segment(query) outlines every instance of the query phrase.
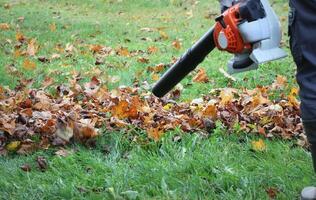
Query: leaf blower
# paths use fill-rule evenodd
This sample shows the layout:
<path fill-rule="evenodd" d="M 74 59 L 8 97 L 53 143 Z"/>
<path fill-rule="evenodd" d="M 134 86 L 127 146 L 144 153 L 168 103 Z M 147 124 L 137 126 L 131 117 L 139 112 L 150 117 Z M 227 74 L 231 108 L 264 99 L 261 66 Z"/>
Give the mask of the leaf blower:
<path fill-rule="evenodd" d="M 167 71 L 154 86 L 152 91 L 155 96 L 162 97 L 167 93 L 187 75 L 198 66 L 211 51 L 216 48 L 234 54 L 233 58 L 228 61 L 228 73 L 232 74 L 246 71 L 258 68 L 259 64 L 282 58 L 287 56 L 286 52 L 280 48 L 281 34 L 280 21 L 270 5 L 268 0 L 242 0 L 235 3 L 215 19 L 215 25 L 200 39 L 170 68 Z"/>

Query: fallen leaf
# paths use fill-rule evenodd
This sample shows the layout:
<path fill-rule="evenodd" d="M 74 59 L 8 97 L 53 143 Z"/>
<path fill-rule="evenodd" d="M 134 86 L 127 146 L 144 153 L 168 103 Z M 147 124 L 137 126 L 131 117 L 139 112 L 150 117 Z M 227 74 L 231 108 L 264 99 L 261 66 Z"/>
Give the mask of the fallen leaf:
<path fill-rule="evenodd" d="M 0 23 L 0 30 L 9 30 L 10 28 L 9 24 L 5 23 Z"/>
<path fill-rule="evenodd" d="M 48 164 L 45 158 L 46 157 L 40 156 L 39 155 L 36 159 L 36 160 L 39 170 L 43 172 L 47 170 L 48 168 Z"/>
<path fill-rule="evenodd" d="M 172 45 L 175 49 L 180 50 L 182 45 L 179 40 L 176 40 L 172 42 Z"/>
<path fill-rule="evenodd" d="M 22 143 L 19 141 L 13 141 L 9 143 L 6 147 L 7 150 L 10 151 L 16 151 L 20 145 Z"/>
<path fill-rule="evenodd" d="M 252 146 L 252 149 L 255 151 L 264 151 L 266 150 L 266 146 L 263 140 L 261 139 L 257 140 L 259 141 L 253 141 L 251 142 Z"/>
<path fill-rule="evenodd" d="M 28 42 L 27 53 L 29 56 L 35 56 L 36 52 L 37 54 L 38 46 L 36 44 L 36 40 L 34 39 L 32 39 Z"/>
<path fill-rule="evenodd" d="M 56 24 L 54 23 L 50 24 L 49 23 L 49 28 L 51 32 L 55 32 L 56 30 Z"/>
<path fill-rule="evenodd" d="M 202 68 L 200 69 L 199 69 L 197 74 L 193 77 L 193 82 L 203 83 L 207 83 L 209 80 L 205 70 Z"/>
<path fill-rule="evenodd" d="M 15 38 L 16 36 L 16 40 L 22 43 L 26 40 L 26 37 L 22 34 L 24 33 L 18 32 L 17 31 Z"/>
<path fill-rule="evenodd" d="M 169 37 L 166 32 L 162 31 L 159 31 L 159 33 L 162 39 L 164 40 L 168 40 Z"/>
<path fill-rule="evenodd" d="M 149 46 L 147 50 L 149 54 L 153 54 L 157 52 L 158 52 L 158 48 L 154 46 L 150 46 L 150 48 Z"/>
<path fill-rule="evenodd" d="M 28 164 L 24 164 L 20 167 L 23 171 L 28 172 L 32 171 L 31 170 L 31 166 Z"/>
<path fill-rule="evenodd" d="M 34 70 L 36 67 L 36 63 L 28 59 L 25 59 L 23 63 L 23 68 L 26 70 Z"/>
<path fill-rule="evenodd" d="M 147 130 L 147 133 L 150 139 L 151 138 L 155 140 L 155 141 L 159 141 L 159 140 L 164 133 L 163 131 L 158 129 L 159 128 L 151 128 Z"/>

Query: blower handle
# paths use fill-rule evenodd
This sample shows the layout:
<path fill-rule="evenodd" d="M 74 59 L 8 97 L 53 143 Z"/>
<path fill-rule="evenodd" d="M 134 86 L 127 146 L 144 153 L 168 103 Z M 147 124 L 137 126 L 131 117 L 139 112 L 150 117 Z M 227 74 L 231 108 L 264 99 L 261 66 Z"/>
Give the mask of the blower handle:
<path fill-rule="evenodd" d="M 197 67 L 204 59 L 216 46 L 213 37 L 214 27 L 213 27 L 189 49 L 187 51 L 184 55 L 182 55 L 180 59 L 170 68 L 167 71 L 154 86 L 152 91 L 154 95 L 158 97 L 162 97 L 172 89 L 176 85 L 187 75 Z"/>

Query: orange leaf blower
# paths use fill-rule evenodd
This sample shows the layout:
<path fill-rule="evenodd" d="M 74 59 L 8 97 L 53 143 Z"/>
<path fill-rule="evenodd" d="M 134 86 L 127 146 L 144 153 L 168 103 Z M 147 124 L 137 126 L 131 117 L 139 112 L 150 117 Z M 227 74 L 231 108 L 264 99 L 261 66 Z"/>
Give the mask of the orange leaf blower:
<path fill-rule="evenodd" d="M 280 23 L 268 0 L 243 0 L 237 2 L 215 19 L 215 25 L 182 56 L 161 78 L 153 87 L 153 94 L 158 97 L 162 97 L 167 93 L 188 74 L 197 67 L 214 48 L 234 54 L 234 56 L 228 63 L 228 73 L 232 74 L 250 70 L 257 69 L 259 64 L 270 61 L 286 57 L 286 53 L 280 48 L 281 34 Z"/>

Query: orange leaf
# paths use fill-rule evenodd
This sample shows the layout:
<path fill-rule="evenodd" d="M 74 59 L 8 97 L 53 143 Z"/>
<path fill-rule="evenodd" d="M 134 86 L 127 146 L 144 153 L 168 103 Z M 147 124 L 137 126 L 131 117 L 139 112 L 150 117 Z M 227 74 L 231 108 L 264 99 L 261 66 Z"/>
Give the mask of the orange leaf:
<path fill-rule="evenodd" d="M 0 30 L 9 30 L 10 28 L 9 24 L 5 23 L 0 23 Z"/>
<path fill-rule="evenodd" d="M 16 35 L 16 40 L 20 42 L 24 42 L 26 38 L 25 37 L 21 32 L 17 32 Z"/>
<path fill-rule="evenodd" d="M 172 46 L 176 49 L 178 50 L 181 49 L 182 44 L 181 44 L 179 40 L 176 40 L 172 42 Z"/>
<path fill-rule="evenodd" d="M 158 52 L 158 48 L 154 46 L 150 46 L 150 48 L 149 46 L 147 50 L 149 54 L 152 54 Z"/>
<path fill-rule="evenodd" d="M 213 118 L 213 119 L 217 117 L 217 109 L 215 104 L 210 104 L 205 108 L 204 108 L 203 112 L 203 116 L 205 116 Z"/>
<path fill-rule="evenodd" d="M 127 48 L 121 47 L 116 50 L 116 51 L 118 55 L 128 57 L 130 56 L 130 53 Z"/>
<path fill-rule="evenodd" d="M 144 57 L 139 57 L 137 60 L 138 62 L 143 63 L 149 63 L 149 59 Z"/>
<path fill-rule="evenodd" d="M 194 76 L 193 81 L 194 82 L 205 83 L 209 81 L 208 77 L 205 70 L 201 68 L 202 69 L 199 69 L 198 73 Z"/>
<path fill-rule="evenodd" d="M 34 70 L 36 68 L 36 64 L 33 62 L 27 59 L 25 60 L 24 60 L 23 64 L 23 68 L 27 70 Z"/>
<path fill-rule="evenodd" d="M 95 44 L 97 45 L 90 45 L 90 49 L 89 47 L 90 51 L 92 51 L 93 53 L 97 53 L 101 52 L 101 51 L 104 47 L 101 45 Z"/>
<path fill-rule="evenodd" d="M 163 131 L 158 129 L 159 128 L 151 128 L 147 130 L 148 137 L 154 139 L 156 141 L 158 141 L 164 133 Z"/>

